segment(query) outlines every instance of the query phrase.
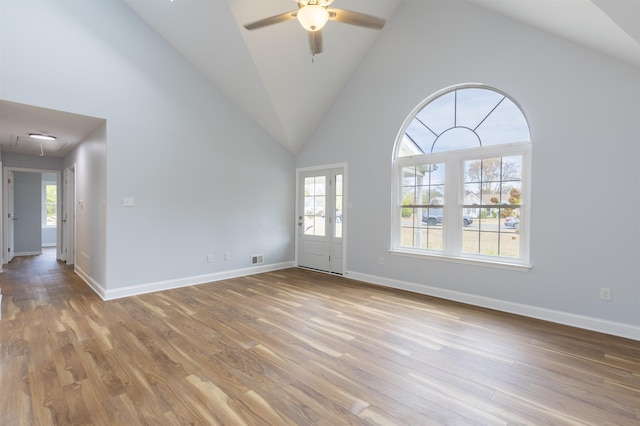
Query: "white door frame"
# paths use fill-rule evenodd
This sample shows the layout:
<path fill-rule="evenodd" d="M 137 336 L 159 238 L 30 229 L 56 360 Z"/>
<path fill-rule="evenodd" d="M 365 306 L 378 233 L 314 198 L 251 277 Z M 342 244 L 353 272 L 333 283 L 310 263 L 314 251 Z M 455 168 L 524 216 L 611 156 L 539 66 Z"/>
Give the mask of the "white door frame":
<path fill-rule="evenodd" d="M 62 239 L 61 260 L 65 261 L 67 265 L 71 265 L 75 264 L 75 231 L 76 221 L 75 200 L 76 196 L 75 175 L 76 165 L 75 163 L 63 170 L 64 188 L 62 198 Z"/>
<path fill-rule="evenodd" d="M 2 228 L 3 237 L 1 241 L 2 247 L 2 255 L 1 257 L 3 265 L 9 263 L 13 258 L 15 250 L 7 251 L 13 247 L 13 229 L 9 227 L 13 224 L 14 215 L 13 206 L 13 175 L 11 170 L 3 168 L 2 171 L 2 192 L 3 196 L 1 209 L 2 223 L 1 230 Z"/>
<path fill-rule="evenodd" d="M 333 271 L 344 275 L 346 273 L 347 257 L 346 255 L 347 251 L 348 205 L 348 163 L 336 163 L 326 165 L 298 168 L 296 170 L 295 193 L 295 214 L 294 218 L 295 240 L 295 265 L 300 267 L 298 258 L 299 242 L 299 217 L 304 215 L 304 212 L 300 212 L 300 201 L 299 196 L 300 192 L 299 183 L 301 173 L 330 169 L 342 168 L 344 173 L 343 178 L 343 199 L 342 222 L 342 271 Z"/>
<path fill-rule="evenodd" d="M 2 263 L 5 264 L 7 259 L 8 235 L 9 220 L 6 213 L 8 208 L 9 186 L 7 178 L 9 172 L 22 172 L 42 174 L 45 173 L 52 173 L 56 174 L 56 181 L 58 189 L 58 197 L 57 204 L 58 212 L 61 212 L 62 203 L 61 190 L 61 170 L 39 169 L 15 167 L 6 166 L 2 168 L 2 195 L 2 205 L 0 209 L 0 214 L 2 217 L 2 237 L 0 240 L 2 244 Z M 61 259 L 61 242 L 62 238 L 61 229 L 61 217 L 59 213 L 57 216 L 56 243 L 56 258 Z"/>
<path fill-rule="evenodd" d="M 5 263 L 4 240 L 6 233 L 4 226 L 4 220 L 0 220 L 0 272 L 4 272 L 3 270 L 3 266 Z M 6 198 L 6 189 L 4 185 L 0 185 L 0 217 L 5 217 L 6 213 L 4 206 Z M 3 182 L 5 181 L 5 175 L 4 168 L 2 167 L 2 163 L 0 160 L 0 176 Z M 0 302 L 1 300 L 1 292 L 0 294 Z M 0 318 L 1 316 L 1 308 L 0 310 Z"/>

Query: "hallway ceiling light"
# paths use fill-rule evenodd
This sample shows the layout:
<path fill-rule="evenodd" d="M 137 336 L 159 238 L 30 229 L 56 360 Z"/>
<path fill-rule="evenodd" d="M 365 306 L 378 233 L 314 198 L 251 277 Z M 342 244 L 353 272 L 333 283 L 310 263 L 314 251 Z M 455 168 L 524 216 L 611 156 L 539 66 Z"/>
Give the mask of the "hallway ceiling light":
<path fill-rule="evenodd" d="M 39 133 L 29 133 L 29 137 L 36 139 L 44 140 L 55 141 L 57 138 L 55 136 Z"/>

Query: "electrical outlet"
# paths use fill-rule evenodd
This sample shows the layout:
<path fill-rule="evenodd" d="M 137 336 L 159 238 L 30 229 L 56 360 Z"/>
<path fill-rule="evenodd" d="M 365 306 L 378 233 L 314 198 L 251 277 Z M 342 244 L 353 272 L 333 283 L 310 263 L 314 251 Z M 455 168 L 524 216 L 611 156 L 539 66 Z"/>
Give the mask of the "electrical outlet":
<path fill-rule="evenodd" d="M 606 301 L 610 301 L 611 299 L 611 288 L 601 288 L 600 291 L 600 296 L 601 300 Z"/>
<path fill-rule="evenodd" d="M 207 261 L 208 263 L 212 263 L 214 259 L 212 254 L 208 254 L 207 257 Z"/>
<path fill-rule="evenodd" d="M 379 260 L 379 265 L 383 265 L 384 263 L 384 257 L 380 257 Z"/>
<path fill-rule="evenodd" d="M 224 259 L 225 261 L 229 261 L 230 259 L 230 252 L 224 252 Z"/>

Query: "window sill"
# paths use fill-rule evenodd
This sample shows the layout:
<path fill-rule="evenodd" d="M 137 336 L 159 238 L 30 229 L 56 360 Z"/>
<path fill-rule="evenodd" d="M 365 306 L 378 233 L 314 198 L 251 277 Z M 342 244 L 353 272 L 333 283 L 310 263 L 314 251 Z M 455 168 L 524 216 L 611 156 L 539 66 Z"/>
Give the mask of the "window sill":
<path fill-rule="evenodd" d="M 502 269 L 514 270 L 518 271 L 527 272 L 533 267 L 527 264 L 521 264 L 501 262 L 493 261 L 489 260 L 463 257 L 455 257 L 421 252 L 393 249 L 388 251 L 392 255 L 404 256 L 420 258 L 425 258 L 455 263 L 484 266 Z"/>

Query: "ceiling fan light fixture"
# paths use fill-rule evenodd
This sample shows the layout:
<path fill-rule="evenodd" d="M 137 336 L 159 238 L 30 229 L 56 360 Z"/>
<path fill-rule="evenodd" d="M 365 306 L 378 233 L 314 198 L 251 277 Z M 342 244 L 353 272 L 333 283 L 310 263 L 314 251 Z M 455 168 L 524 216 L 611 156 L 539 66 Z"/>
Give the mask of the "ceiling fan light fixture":
<path fill-rule="evenodd" d="M 29 137 L 32 138 L 42 140 L 54 141 L 58 138 L 54 137 L 56 136 L 50 135 L 39 133 L 29 133 Z"/>
<path fill-rule="evenodd" d="M 301 25 L 308 31 L 317 31 L 321 30 L 329 19 L 329 13 L 324 7 L 316 5 L 308 5 L 301 8 L 297 13 L 297 18 Z"/>

